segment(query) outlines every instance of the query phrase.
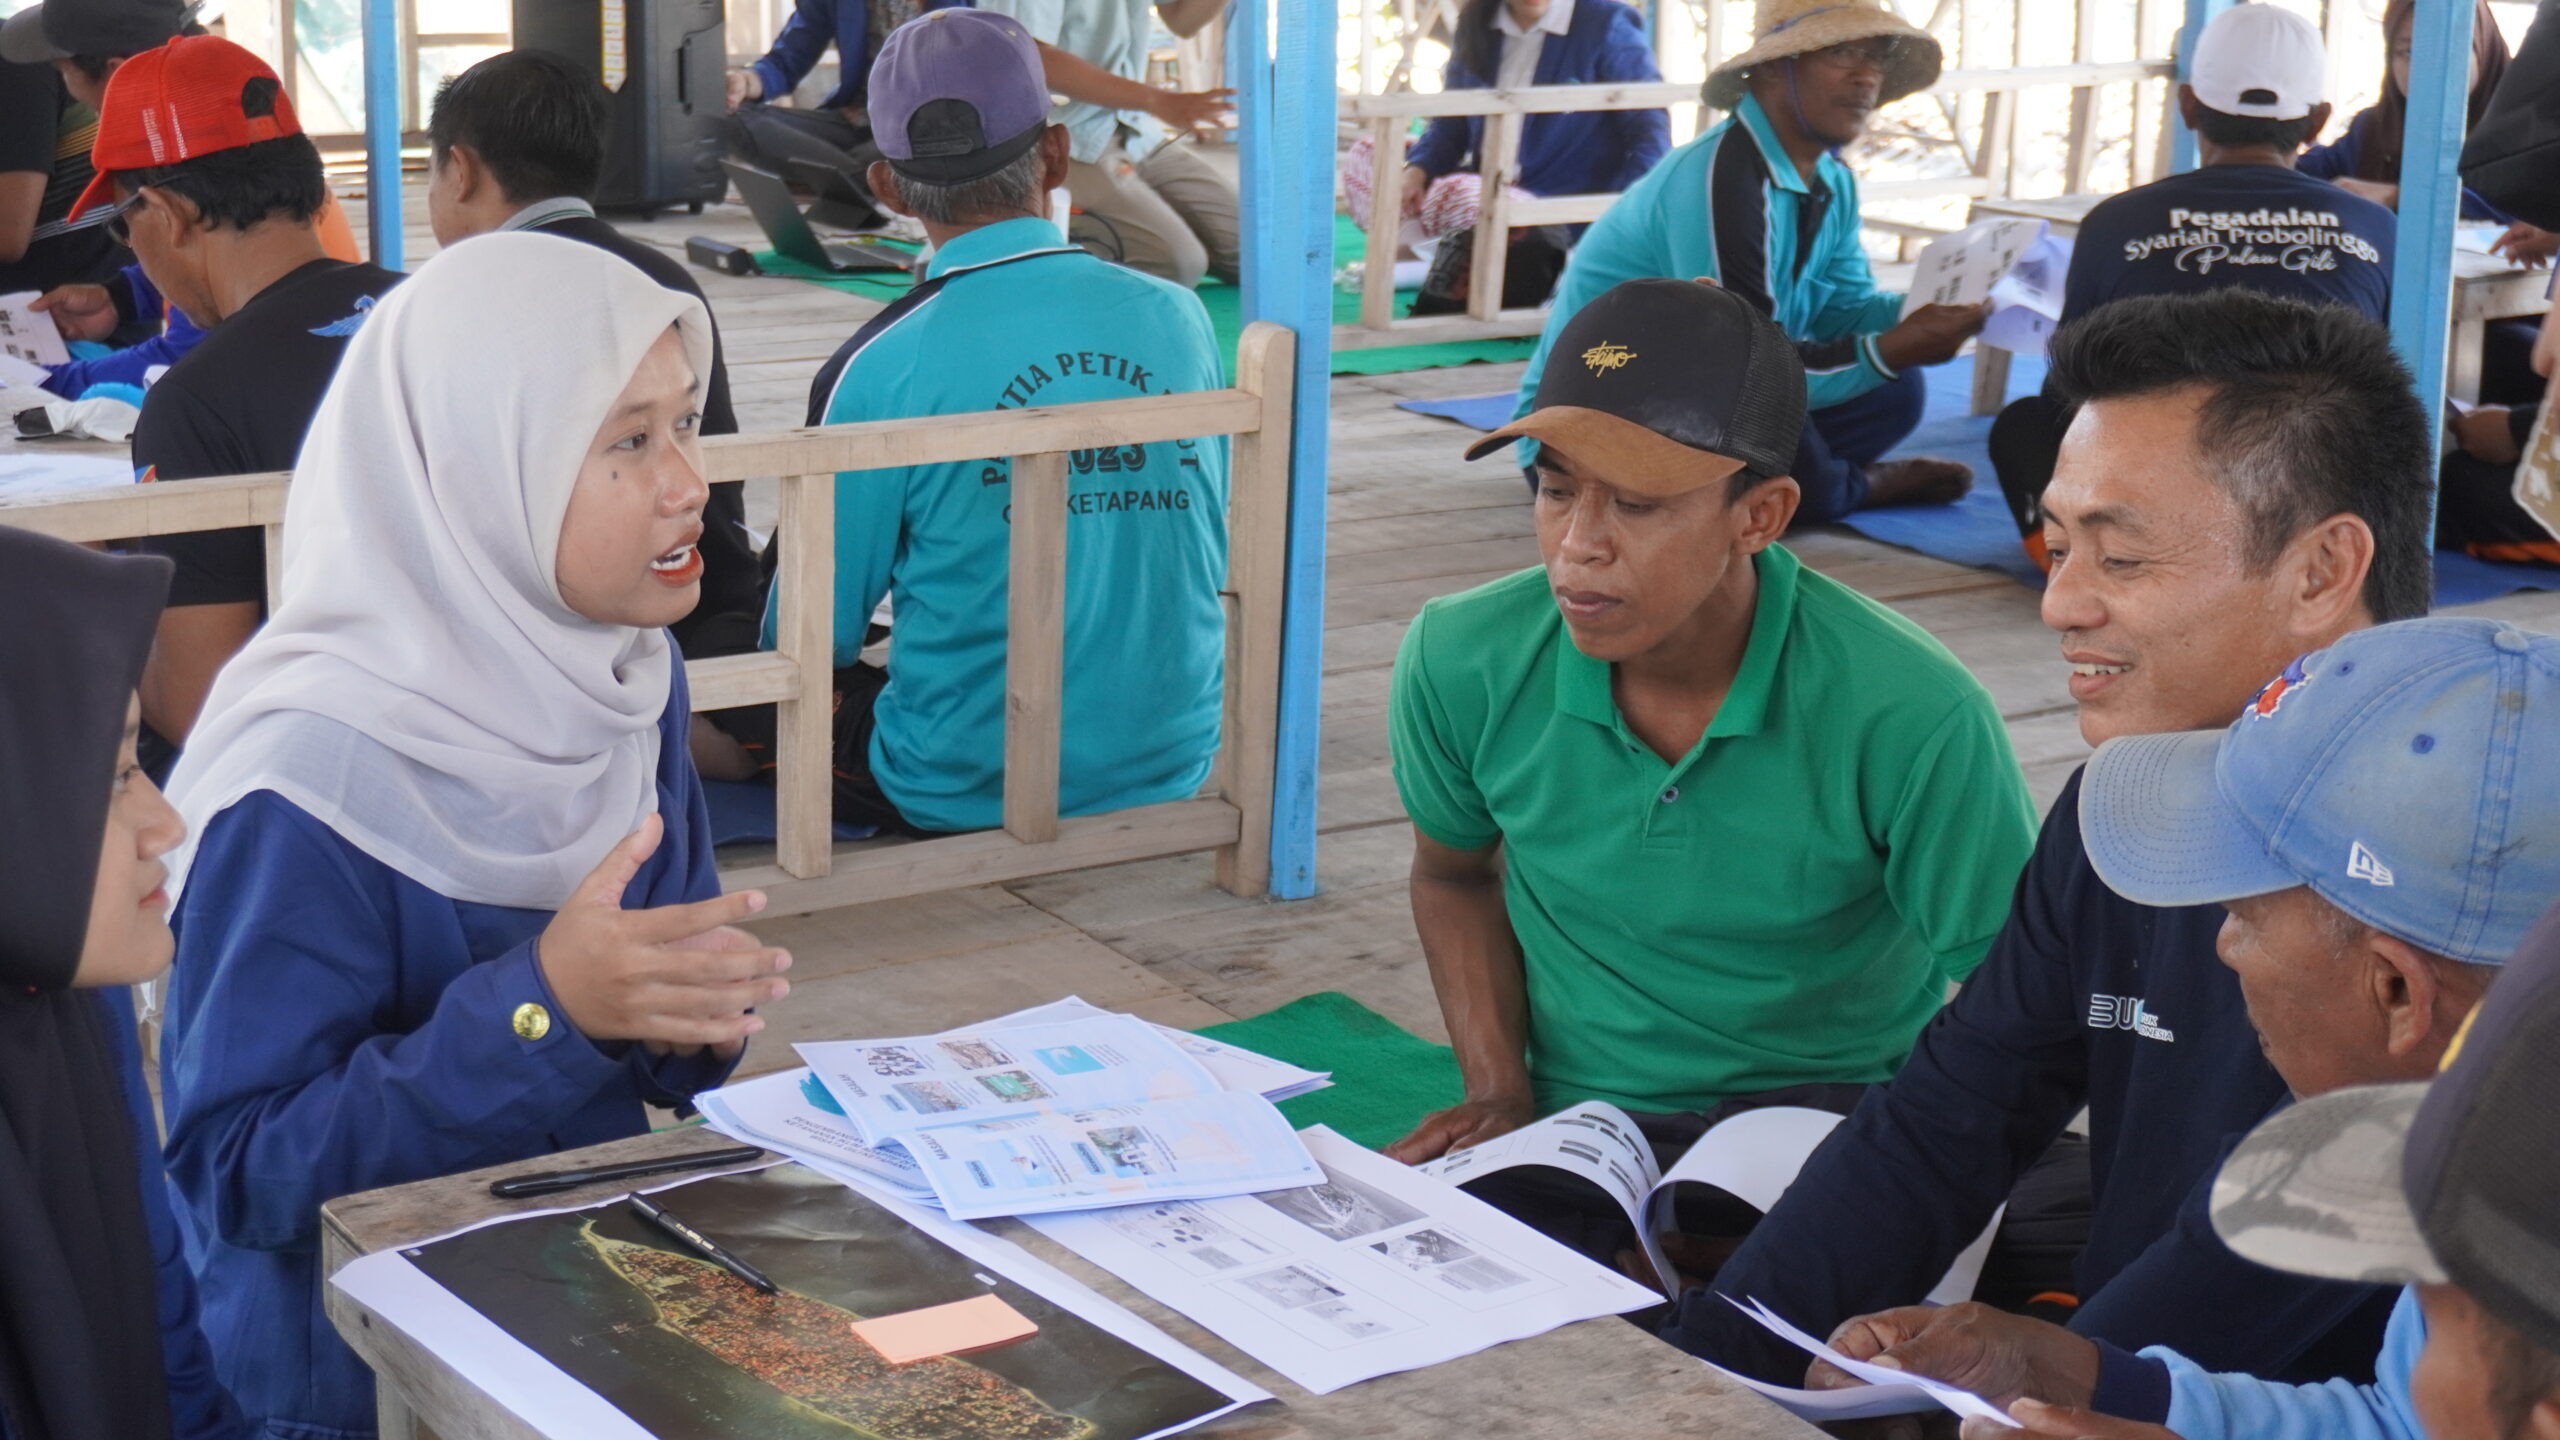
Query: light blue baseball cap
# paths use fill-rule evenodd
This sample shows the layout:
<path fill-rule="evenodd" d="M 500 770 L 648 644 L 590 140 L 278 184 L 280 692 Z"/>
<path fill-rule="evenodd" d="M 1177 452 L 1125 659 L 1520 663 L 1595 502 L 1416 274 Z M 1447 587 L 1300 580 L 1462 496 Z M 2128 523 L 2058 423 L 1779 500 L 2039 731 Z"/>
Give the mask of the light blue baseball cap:
<path fill-rule="evenodd" d="M 2287 666 L 2228 729 L 2116 738 L 2098 749 L 2081 781 L 2080 816 L 2085 849 L 2098 876 L 2124 898 L 2159 908 L 2219 903 L 2305 886 L 2351 917 L 2430 953 L 2469 963 L 2502 964 L 2560 892 L 2560 640 L 2487 619 L 2431 617 L 2356 632 Z"/>

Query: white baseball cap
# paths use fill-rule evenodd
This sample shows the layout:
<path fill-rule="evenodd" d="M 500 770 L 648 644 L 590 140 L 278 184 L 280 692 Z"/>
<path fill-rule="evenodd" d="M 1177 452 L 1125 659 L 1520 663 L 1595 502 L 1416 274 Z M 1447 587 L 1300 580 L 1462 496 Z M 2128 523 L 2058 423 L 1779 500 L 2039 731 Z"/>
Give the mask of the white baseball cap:
<path fill-rule="evenodd" d="M 2307 19 L 2270 3 L 2242 3 L 2221 12 L 2204 27 L 2196 43 L 2187 81 L 2202 104 L 2223 114 L 2279 120 L 2301 119 L 2325 99 L 2326 57 L 2322 37 Z"/>

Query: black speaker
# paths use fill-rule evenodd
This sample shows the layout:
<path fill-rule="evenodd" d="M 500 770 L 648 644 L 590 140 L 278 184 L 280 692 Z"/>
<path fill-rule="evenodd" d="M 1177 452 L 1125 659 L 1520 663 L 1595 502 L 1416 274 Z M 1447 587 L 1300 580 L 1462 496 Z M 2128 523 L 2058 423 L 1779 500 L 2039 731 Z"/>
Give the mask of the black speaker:
<path fill-rule="evenodd" d="M 609 122 L 605 165 L 595 204 L 602 210 L 644 213 L 682 204 L 696 211 L 725 194 L 727 177 L 720 167 L 725 106 L 724 0 L 513 0 L 514 39 L 517 47 L 552 50 L 588 68 L 609 89 Z"/>

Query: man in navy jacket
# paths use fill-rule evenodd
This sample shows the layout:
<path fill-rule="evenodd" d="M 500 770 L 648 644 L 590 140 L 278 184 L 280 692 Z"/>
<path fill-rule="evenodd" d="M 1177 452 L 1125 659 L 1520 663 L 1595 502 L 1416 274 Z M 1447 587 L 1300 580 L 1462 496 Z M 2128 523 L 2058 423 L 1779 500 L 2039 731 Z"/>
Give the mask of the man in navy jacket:
<path fill-rule="evenodd" d="M 2353 1373 L 2370 1363 L 2392 1297 L 2371 1287 L 2278 1275 L 2234 1258 L 2214 1237 L 2203 1201 L 2223 1152 L 2287 1096 L 2252 1030 L 2237 982 L 2215 954 L 2222 908 L 2137 906 L 2106 888 L 2081 849 L 2076 774 L 2049 817 L 1990 956 L 1925 1031 L 1898 1075 L 1870 1091 L 1707 1288 L 1687 1291 L 1664 1337 L 1728 1366 L 1784 1383 L 1801 1384 L 1805 1358 L 1742 1317 L 1723 1297 L 1754 1297 L 1818 1335 L 1851 1317 L 1918 1301 L 2084 1105 L 2088 1110 L 2094 1216 L 2078 1265 L 2073 1330 L 2127 1349 L 2168 1344 L 2209 1368 L 2293 1379 Z M 2226 726 L 2293 658 L 2364 626 L 2424 613 L 2430 588 L 2425 507 L 2428 423 L 2382 327 L 2348 310 L 2224 289 L 2201 296 L 2127 298 L 2061 328 L 2052 345 L 2054 383 L 2075 409 L 2044 516 L 2054 566 L 2042 616 L 2059 634 L 2085 739 Z"/>
<path fill-rule="evenodd" d="M 1617 0 L 1545 0 L 1543 5 L 1505 0 L 1476 0 L 1459 20 L 1461 32 L 1481 24 L 1491 53 L 1471 55 L 1463 34 L 1443 75 L 1444 90 L 1496 88 L 1510 67 L 1502 63 L 1511 51 L 1535 38 L 1537 45 L 1531 85 L 1658 82 L 1662 78 L 1638 12 Z M 1619 193 L 1643 177 L 1670 148 L 1668 112 L 1655 110 L 1530 115 L 1522 127 L 1517 185 L 1535 195 Z M 1437 118 L 1406 154 L 1408 193 L 1450 173 L 1477 166 L 1484 122 L 1481 116 Z M 1522 12 L 1534 12 L 1535 19 L 1522 23 Z"/>

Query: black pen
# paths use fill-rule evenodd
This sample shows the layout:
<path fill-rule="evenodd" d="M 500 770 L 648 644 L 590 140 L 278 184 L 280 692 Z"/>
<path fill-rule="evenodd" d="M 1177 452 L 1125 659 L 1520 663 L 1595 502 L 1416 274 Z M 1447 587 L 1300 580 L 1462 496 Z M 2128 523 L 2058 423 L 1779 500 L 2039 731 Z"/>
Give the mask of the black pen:
<path fill-rule="evenodd" d="M 584 1186 L 636 1179 L 650 1176 L 745 1163 L 761 1158 L 766 1152 L 756 1146 L 740 1146 L 673 1157 L 573 1170 L 538 1172 L 508 1177 L 489 1184 L 489 1193 L 498 1198 L 515 1199 L 546 1195 Z"/>
<path fill-rule="evenodd" d="M 766 1294 L 778 1293 L 778 1287 L 768 1278 L 711 1240 L 688 1223 L 676 1217 L 643 1195 L 634 1194 L 628 1198 L 632 1208 L 645 1219 L 730 1273 L 743 1282 Z"/>

